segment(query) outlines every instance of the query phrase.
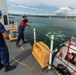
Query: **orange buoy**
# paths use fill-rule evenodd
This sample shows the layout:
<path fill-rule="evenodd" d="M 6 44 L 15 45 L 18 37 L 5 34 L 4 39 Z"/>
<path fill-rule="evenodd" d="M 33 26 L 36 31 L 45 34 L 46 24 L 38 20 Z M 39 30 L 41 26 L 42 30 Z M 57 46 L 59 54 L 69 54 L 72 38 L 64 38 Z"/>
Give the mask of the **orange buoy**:
<path fill-rule="evenodd" d="M 73 56 L 72 54 L 68 54 L 68 59 L 71 60 L 72 60 Z"/>
<path fill-rule="evenodd" d="M 63 56 L 63 51 L 60 51 L 59 54 L 59 56 Z"/>
<path fill-rule="evenodd" d="M 76 58 L 75 56 L 74 61 L 76 64 Z"/>

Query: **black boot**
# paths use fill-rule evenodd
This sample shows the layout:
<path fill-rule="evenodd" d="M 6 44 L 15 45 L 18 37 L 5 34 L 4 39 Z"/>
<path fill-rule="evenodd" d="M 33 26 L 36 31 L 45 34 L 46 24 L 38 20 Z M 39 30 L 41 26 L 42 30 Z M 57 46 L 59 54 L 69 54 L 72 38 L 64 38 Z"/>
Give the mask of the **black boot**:
<path fill-rule="evenodd" d="M 5 72 L 7 72 L 16 68 L 16 65 L 11 65 L 13 66 L 6 66 L 5 68 Z"/>
<path fill-rule="evenodd" d="M 28 43 L 28 41 L 23 41 L 23 43 Z"/>
<path fill-rule="evenodd" d="M 2 64 L 0 64 L 0 70 L 5 66 Z"/>
<path fill-rule="evenodd" d="M 16 44 L 17 47 L 22 47 L 18 44 Z"/>

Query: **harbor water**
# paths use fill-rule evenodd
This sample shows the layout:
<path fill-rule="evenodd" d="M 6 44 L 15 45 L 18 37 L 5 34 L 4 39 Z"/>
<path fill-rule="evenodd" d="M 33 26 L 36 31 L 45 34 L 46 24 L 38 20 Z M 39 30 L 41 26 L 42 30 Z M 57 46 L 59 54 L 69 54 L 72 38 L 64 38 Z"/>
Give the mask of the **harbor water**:
<path fill-rule="evenodd" d="M 33 36 L 33 28 L 36 28 L 36 37 L 37 35 L 36 41 L 39 42 L 37 41 L 42 41 L 48 45 L 49 47 L 50 45 L 51 35 L 54 35 L 54 48 L 57 48 L 55 47 L 60 46 L 58 45 L 68 40 L 73 36 L 76 36 L 76 21 L 64 20 L 66 19 L 58 18 L 51 18 L 37 17 L 28 17 L 28 19 L 32 20 L 32 23 L 28 23 L 28 25 L 32 26 L 30 27 L 26 27 L 24 32 L 25 34 L 25 38 L 30 42 L 31 42 L 32 45 L 33 43 L 33 39 L 34 41 Z M 13 19 L 15 23 L 16 21 L 18 26 L 19 26 L 19 22 L 21 18 L 21 16 L 12 16 L 15 18 Z"/>

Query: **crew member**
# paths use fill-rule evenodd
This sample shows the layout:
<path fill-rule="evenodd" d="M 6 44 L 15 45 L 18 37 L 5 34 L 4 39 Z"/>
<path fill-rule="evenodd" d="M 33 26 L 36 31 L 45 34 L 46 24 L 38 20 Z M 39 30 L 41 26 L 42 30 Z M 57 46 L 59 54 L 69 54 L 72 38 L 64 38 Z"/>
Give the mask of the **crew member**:
<path fill-rule="evenodd" d="M 23 42 L 23 43 L 27 43 L 28 42 L 24 40 L 24 30 L 26 26 L 30 26 L 26 24 L 28 23 L 27 22 L 31 23 L 32 21 L 27 19 L 27 15 L 25 13 L 22 17 L 21 21 L 20 19 L 20 24 L 18 28 L 18 38 L 16 44 L 17 47 L 20 47 L 19 42 L 22 38 Z"/>
<path fill-rule="evenodd" d="M 2 23 L 0 21 L 0 71 L 4 66 L 5 68 L 5 72 L 7 72 L 16 68 L 16 66 L 15 65 L 11 65 L 10 67 L 9 63 L 10 65 L 9 60 L 9 55 L 8 48 L 4 39 L 4 38 L 9 39 L 9 36 L 4 27 Z M 2 17 L 2 13 L 0 9 L 0 20 Z"/>

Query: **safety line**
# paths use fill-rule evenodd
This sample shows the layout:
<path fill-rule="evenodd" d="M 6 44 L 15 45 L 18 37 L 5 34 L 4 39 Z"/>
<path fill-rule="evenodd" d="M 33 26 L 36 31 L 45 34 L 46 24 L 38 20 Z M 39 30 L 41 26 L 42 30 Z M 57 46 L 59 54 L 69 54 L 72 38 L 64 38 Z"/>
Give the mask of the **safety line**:
<path fill-rule="evenodd" d="M 10 53 L 10 54 L 13 60 L 19 64 L 24 65 L 22 66 L 26 66 L 30 69 L 28 70 L 32 70 L 36 68 L 38 64 L 36 60 L 36 62 L 34 66 L 33 67 L 29 67 L 31 66 L 25 63 L 23 63 L 14 58 L 11 51 L 11 43 L 9 41 Z M 19 47 L 23 50 L 26 50 L 22 47 Z"/>

